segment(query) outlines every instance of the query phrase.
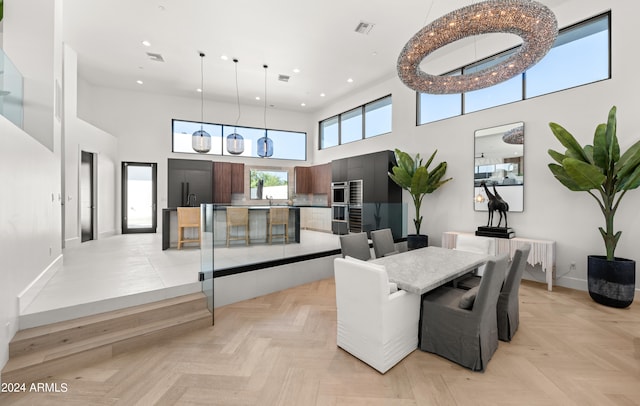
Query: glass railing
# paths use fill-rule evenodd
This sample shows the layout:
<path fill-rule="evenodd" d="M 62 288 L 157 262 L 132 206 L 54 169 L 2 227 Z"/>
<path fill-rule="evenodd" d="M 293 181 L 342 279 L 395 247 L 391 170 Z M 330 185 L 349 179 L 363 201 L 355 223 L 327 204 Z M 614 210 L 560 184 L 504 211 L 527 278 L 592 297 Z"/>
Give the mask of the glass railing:
<path fill-rule="evenodd" d="M 227 218 L 231 209 L 242 207 L 210 204 L 202 204 L 202 220 L 201 267 L 200 278 L 203 292 L 207 295 L 210 311 L 214 309 L 214 277 L 222 277 L 255 270 L 289 264 L 328 255 L 335 255 L 340 253 L 339 235 L 332 233 L 328 230 L 321 231 L 305 228 L 301 221 L 300 207 L 290 207 L 287 216 L 287 238 L 283 237 L 285 225 L 280 224 L 271 226 L 270 213 L 273 209 L 286 208 L 286 206 L 248 206 L 248 218 L 249 240 L 245 240 L 245 230 L 243 225 L 235 225 L 228 229 Z M 359 207 L 353 207 L 361 211 L 360 227 L 354 227 L 351 232 L 364 231 L 368 233 L 378 229 L 391 228 L 395 240 L 407 237 L 407 204 L 366 203 Z M 269 232 L 273 234 L 269 242 Z M 230 237 L 227 242 L 227 229 Z"/>
<path fill-rule="evenodd" d="M 18 127 L 23 128 L 23 77 L 1 48 L 0 50 L 0 115 L 4 116 Z"/>

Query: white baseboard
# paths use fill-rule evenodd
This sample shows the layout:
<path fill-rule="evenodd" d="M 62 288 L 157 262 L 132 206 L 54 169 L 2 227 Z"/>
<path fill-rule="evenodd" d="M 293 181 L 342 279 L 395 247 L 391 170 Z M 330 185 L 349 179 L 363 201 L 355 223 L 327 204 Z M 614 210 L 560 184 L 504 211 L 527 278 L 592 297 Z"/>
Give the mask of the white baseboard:
<path fill-rule="evenodd" d="M 42 272 L 18 295 L 19 311 L 21 314 L 32 302 L 51 278 L 55 275 L 58 270 L 62 268 L 63 262 L 63 256 L 61 253 L 57 258 L 52 261 L 46 269 Z"/>
<path fill-rule="evenodd" d="M 117 232 L 115 231 L 117 230 L 110 230 L 112 231 L 102 232 L 98 234 L 98 239 L 108 238 L 121 233 Z"/>
<path fill-rule="evenodd" d="M 79 237 L 75 237 L 73 238 L 65 239 L 65 248 L 78 247 L 81 245 L 81 240 Z"/>

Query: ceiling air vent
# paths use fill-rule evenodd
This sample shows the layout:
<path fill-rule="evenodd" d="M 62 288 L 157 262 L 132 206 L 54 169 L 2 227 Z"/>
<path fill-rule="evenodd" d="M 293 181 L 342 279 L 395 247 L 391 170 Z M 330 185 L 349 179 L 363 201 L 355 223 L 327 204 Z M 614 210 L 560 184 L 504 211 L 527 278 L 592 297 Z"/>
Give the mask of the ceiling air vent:
<path fill-rule="evenodd" d="M 151 60 L 159 62 L 164 62 L 164 60 L 161 54 L 160 54 L 148 52 L 146 53 Z"/>
<path fill-rule="evenodd" d="M 278 79 L 280 81 L 284 82 L 288 82 L 290 78 L 290 76 L 282 74 L 279 74 Z"/>
<path fill-rule="evenodd" d="M 371 23 L 361 21 L 357 26 L 354 31 L 363 34 L 369 34 L 374 25 L 375 24 Z"/>

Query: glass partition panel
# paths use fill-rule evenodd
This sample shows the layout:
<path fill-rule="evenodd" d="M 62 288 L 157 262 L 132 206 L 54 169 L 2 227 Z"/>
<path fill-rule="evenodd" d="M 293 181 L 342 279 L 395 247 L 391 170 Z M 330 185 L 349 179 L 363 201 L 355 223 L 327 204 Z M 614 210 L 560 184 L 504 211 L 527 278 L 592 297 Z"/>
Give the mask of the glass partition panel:
<path fill-rule="evenodd" d="M 23 78 L 21 74 L 5 53 L 0 48 L 0 114 L 4 116 L 18 127 L 23 128 Z"/>
<path fill-rule="evenodd" d="M 200 275 L 199 279 L 202 283 L 202 292 L 206 295 L 208 308 L 212 313 L 212 324 L 214 324 L 213 309 L 214 311 L 214 281 L 213 274 L 214 254 L 214 204 L 201 204 L 201 235 L 200 264 Z"/>
<path fill-rule="evenodd" d="M 202 204 L 201 269 L 199 279 L 202 283 L 202 290 L 206 295 L 210 310 L 214 309 L 214 277 L 221 277 L 304 261 L 325 255 L 330 256 L 336 255 L 340 250 L 339 235 L 331 233 L 331 210 L 327 208 L 314 208 L 290 206 L 227 206 L 212 204 Z M 378 229 L 391 228 L 395 240 L 407 237 L 408 214 L 406 203 L 367 203 L 362 205 L 363 217 L 363 231 L 369 232 Z M 238 216 L 231 213 L 233 209 L 246 209 L 249 218 L 238 220 Z M 217 292 L 223 296 L 219 300 L 223 301 L 235 292 Z M 303 219 L 300 211 L 305 210 L 321 209 L 306 213 Z M 284 210 L 284 217 L 276 215 L 275 210 Z M 301 263 L 293 266 L 305 266 Z"/>

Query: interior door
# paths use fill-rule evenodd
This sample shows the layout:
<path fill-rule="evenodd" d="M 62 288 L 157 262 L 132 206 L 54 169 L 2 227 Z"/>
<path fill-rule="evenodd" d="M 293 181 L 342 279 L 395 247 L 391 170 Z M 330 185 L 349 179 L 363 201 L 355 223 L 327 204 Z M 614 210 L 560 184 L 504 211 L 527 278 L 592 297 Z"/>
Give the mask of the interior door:
<path fill-rule="evenodd" d="M 150 163 L 122 162 L 122 233 L 155 233 L 157 226 L 157 163 Z"/>
<path fill-rule="evenodd" d="M 80 182 L 80 188 L 81 210 L 80 216 L 81 230 L 81 242 L 86 242 L 94 239 L 94 215 L 95 209 L 94 198 L 94 154 L 86 151 L 81 151 Z"/>

